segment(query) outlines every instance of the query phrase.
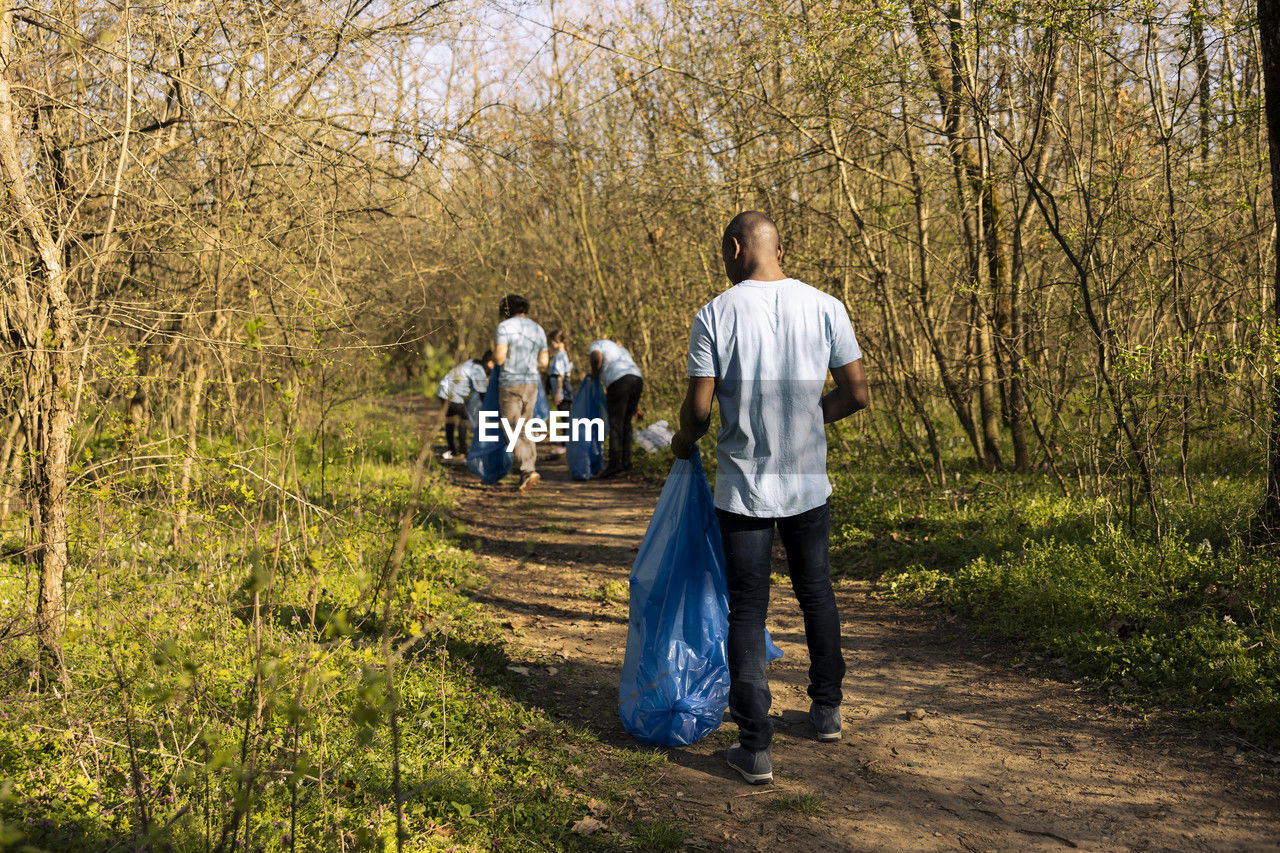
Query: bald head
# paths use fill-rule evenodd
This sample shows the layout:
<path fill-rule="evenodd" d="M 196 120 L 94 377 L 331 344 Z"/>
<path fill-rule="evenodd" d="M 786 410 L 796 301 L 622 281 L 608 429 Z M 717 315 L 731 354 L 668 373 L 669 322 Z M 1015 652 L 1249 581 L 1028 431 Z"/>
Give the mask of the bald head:
<path fill-rule="evenodd" d="M 733 284 L 748 279 L 768 281 L 785 279 L 780 267 L 782 253 L 778 229 L 770 217 L 758 211 L 745 211 L 734 217 L 725 229 L 722 247 L 726 271 Z"/>
<path fill-rule="evenodd" d="M 775 223 L 766 215 L 757 211 L 745 211 L 734 217 L 726 228 L 725 235 L 726 242 L 733 238 L 749 251 L 771 254 L 775 253 L 779 244 L 779 235 Z"/>

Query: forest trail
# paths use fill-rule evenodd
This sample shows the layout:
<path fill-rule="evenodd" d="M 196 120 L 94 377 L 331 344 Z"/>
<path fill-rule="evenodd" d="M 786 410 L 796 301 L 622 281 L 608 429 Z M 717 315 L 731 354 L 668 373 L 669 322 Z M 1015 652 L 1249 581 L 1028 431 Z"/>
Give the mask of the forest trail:
<path fill-rule="evenodd" d="M 688 824 L 690 848 L 773 851 L 916 850 L 1280 850 L 1280 803 L 1269 756 L 1146 719 L 1084 687 L 1000 664 L 1001 653 L 930 616 L 872 598 L 867 582 L 838 583 L 846 659 L 844 739 L 832 745 L 814 741 L 807 722 L 807 659 L 800 616 L 787 583 L 774 586 L 768 626 L 786 657 L 772 665 L 775 784 L 748 787 L 724 764 L 724 750 L 737 739 L 732 722 L 690 748 L 662 750 L 667 760 L 643 782 L 635 781 L 650 749 L 625 734 L 616 712 L 618 678 L 626 642 L 628 574 L 660 489 L 637 481 L 573 482 L 563 462 L 539 460 L 543 484 L 526 495 L 505 486 L 485 488 L 462 468 L 453 473 L 460 492 L 458 513 L 475 545 L 490 585 L 475 596 L 503 623 L 528 699 L 562 721 L 592 730 L 605 746 L 575 761 L 599 783 L 616 785 L 625 803 L 600 819 L 667 819 Z"/>

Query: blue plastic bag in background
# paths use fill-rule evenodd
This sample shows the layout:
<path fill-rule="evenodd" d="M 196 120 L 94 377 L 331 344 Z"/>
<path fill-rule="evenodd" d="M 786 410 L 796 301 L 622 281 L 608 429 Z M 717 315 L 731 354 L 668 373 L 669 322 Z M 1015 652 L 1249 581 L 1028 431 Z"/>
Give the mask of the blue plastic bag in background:
<path fill-rule="evenodd" d="M 499 378 L 502 367 L 495 366 L 490 374 L 489 383 L 479 407 L 476 418 L 477 430 L 466 456 L 466 466 L 486 484 L 490 485 L 495 483 L 511 471 L 513 455 L 506 450 L 507 438 L 505 431 L 498 427 L 496 440 L 482 441 L 478 426 L 481 416 L 486 413 L 492 413 L 496 419 L 499 412 Z"/>
<path fill-rule="evenodd" d="M 629 629 L 619 692 L 619 713 L 625 729 L 639 740 L 653 745 L 676 746 L 692 744 L 719 727 L 728 704 L 729 680 L 726 653 L 728 603 L 724 556 L 712 495 L 697 453 L 687 459 L 674 461 L 631 571 Z M 782 655 L 766 632 L 767 658 L 773 660 Z"/>
<path fill-rule="evenodd" d="M 538 383 L 538 392 L 532 417 L 547 421 L 550 417 L 550 411 L 548 401 L 542 383 Z"/>
<path fill-rule="evenodd" d="M 598 475 L 604 466 L 603 437 L 594 441 L 596 433 L 583 423 L 579 431 L 579 440 L 574 440 L 573 423 L 583 419 L 599 419 L 607 423 L 607 414 L 604 391 L 597 377 L 588 376 L 583 379 L 570 410 L 570 438 L 566 450 L 566 456 L 571 475 L 576 480 L 588 480 Z"/>

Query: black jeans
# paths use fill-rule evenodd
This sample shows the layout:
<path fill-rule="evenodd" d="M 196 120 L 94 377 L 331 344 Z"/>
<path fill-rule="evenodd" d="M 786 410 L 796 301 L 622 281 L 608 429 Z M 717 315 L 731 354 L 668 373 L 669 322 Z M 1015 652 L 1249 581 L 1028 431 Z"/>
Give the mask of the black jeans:
<path fill-rule="evenodd" d="M 841 649 L 840 620 L 830 579 L 828 553 L 830 521 L 829 503 L 794 516 L 782 518 L 758 518 L 717 510 L 726 560 L 729 612 L 727 653 L 730 676 L 729 712 L 739 728 L 739 742 L 748 750 L 759 751 L 769 746 L 774 728 L 769 716 L 771 697 L 767 676 L 764 631 L 770 589 L 771 553 L 775 524 L 785 549 L 793 591 L 802 610 L 810 662 L 808 695 L 816 704 L 838 707 L 842 698 L 841 684 L 846 668 Z"/>
<path fill-rule="evenodd" d="M 633 375 L 627 375 L 617 379 L 606 388 L 606 404 L 609 420 L 608 469 L 629 469 L 632 464 L 632 446 L 633 422 L 643 388 L 643 378 Z"/>
<path fill-rule="evenodd" d="M 570 378 L 566 376 L 561 377 L 562 405 L 556 406 L 554 399 L 555 391 L 553 377 L 548 374 L 543 377 L 544 390 L 549 408 L 553 411 L 560 410 L 566 411 L 570 408 L 573 398 L 573 390 Z"/>
<path fill-rule="evenodd" d="M 456 454 L 465 454 L 468 449 L 467 435 L 469 422 L 464 404 L 450 401 L 446 406 L 446 420 L 445 427 L 446 443 L 449 450 Z M 457 433 L 457 438 L 455 441 L 455 428 Z"/>

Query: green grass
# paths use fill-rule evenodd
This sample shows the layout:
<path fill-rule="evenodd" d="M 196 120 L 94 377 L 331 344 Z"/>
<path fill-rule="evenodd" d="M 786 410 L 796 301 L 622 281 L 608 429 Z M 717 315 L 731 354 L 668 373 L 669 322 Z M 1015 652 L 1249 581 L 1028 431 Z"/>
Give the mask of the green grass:
<path fill-rule="evenodd" d="M 774 799 L 769 804 L 769 808 L 775 811 L 795 813 L 810 817 L 820 816 L 826 812 L 826 806 L 818 797 L 806 794 L 795 794 L 793 795 L 784 795 Z"/>
<path fill-rule="evenodd" d="M 738 732 L 736 726 L 722 726 L 708 736 L 718 744 L 725 747 L 732 746 L 738 742 Z"/>
<path fill-rule="evenodd" d="M 632 827 L 631 838 L 634 849 L 651 853 L 664 853 L 683 849 L 689 834 L 687 824 L 680 821 L 663 819 L 653 819 L 638 822 Z"/>
<path fill-rule="evenodd" d="M 919 477 L 892 466 L 871 465 L 865 451 L 833 454 L 833 565 L 845 575 L 874 579 L 880 591 L 902 602 L 941 607 L 967 617 L 975 632 L 1056 662 L 1127 700 L 1149 707 L 1176 708 L 1210 725 L 1227 725 L 1259 743 L 1280 744 L 1280 610 L 1280 561 L 1271 552 L 1247 549 L 1240 541 L 1260 497 L 1260 479 L 1253 473 L 1198 460 L 1192 505 L 1171 475 L 1163 479 L 1158 526 L 1142 504 L 1130 509 L 1123 482 L 1066 496 L 1044 475 L 993 474 L 952 466 L 947 489 L 928 489 Z"/>
<path fill-rule="evenodd" d="M 665 752 L 655 749 L 640 749 L 626 752 L 622 759 L 622 768 L 631 772 L 651 770 L 656 770 L 664 767 L 669 763 Z"/>
<path fill-rule="evenodd" d="M 601 582 L 595 589 L 582 591 L 580 595 L 584 598 L 605 605 L 612 603 L 626 603 L 629 599 L 629 587 L 627 582 L 619 580 L 607 580 Z"/>
<path fill-rule="evenodd" d="M 597 742 L 525 703 L 499 630 L 468 598 L 482 583 L 473 554 L 452 545 L 451 492 L 437 473 L 430 476 L 385 623 L 382 598 L 372 598 L 408 494 L 413 428 L 353 412 L 347 432 L 349 455 L 329 460 L 324 493 L 320 489 L 318 457 L 303 465 L 289 491 L 314 496 L 307 504 L 284 499 L 264 482 L 230 463 L 246 464 L 229 445 L 206 445 L 189 527 L 178 548 L 169 543 L 171 513 L 164 503 L 168 472 L 119 478 L 76 491 L 65 652 L 74 689 L 68 694 L 33 691 L 29 675 L 36 650 L 29 637 L 1 643 L 0 647 L 0 849 L 40 848 L 65 852 L 152 847 L 202 851 L 237 838 L 241 847 L 266 851 L 395 848 L 397 826 L 395 776 L 398 768 L 404 850 L 605 849 L 621 837 L 586 838 L 571 831 L 599 790 L 595 774 L 568 771 Z M 0 565 L 0 599 L 21 618 L 31 605 L 30 569 L 15 556 Z"/>

